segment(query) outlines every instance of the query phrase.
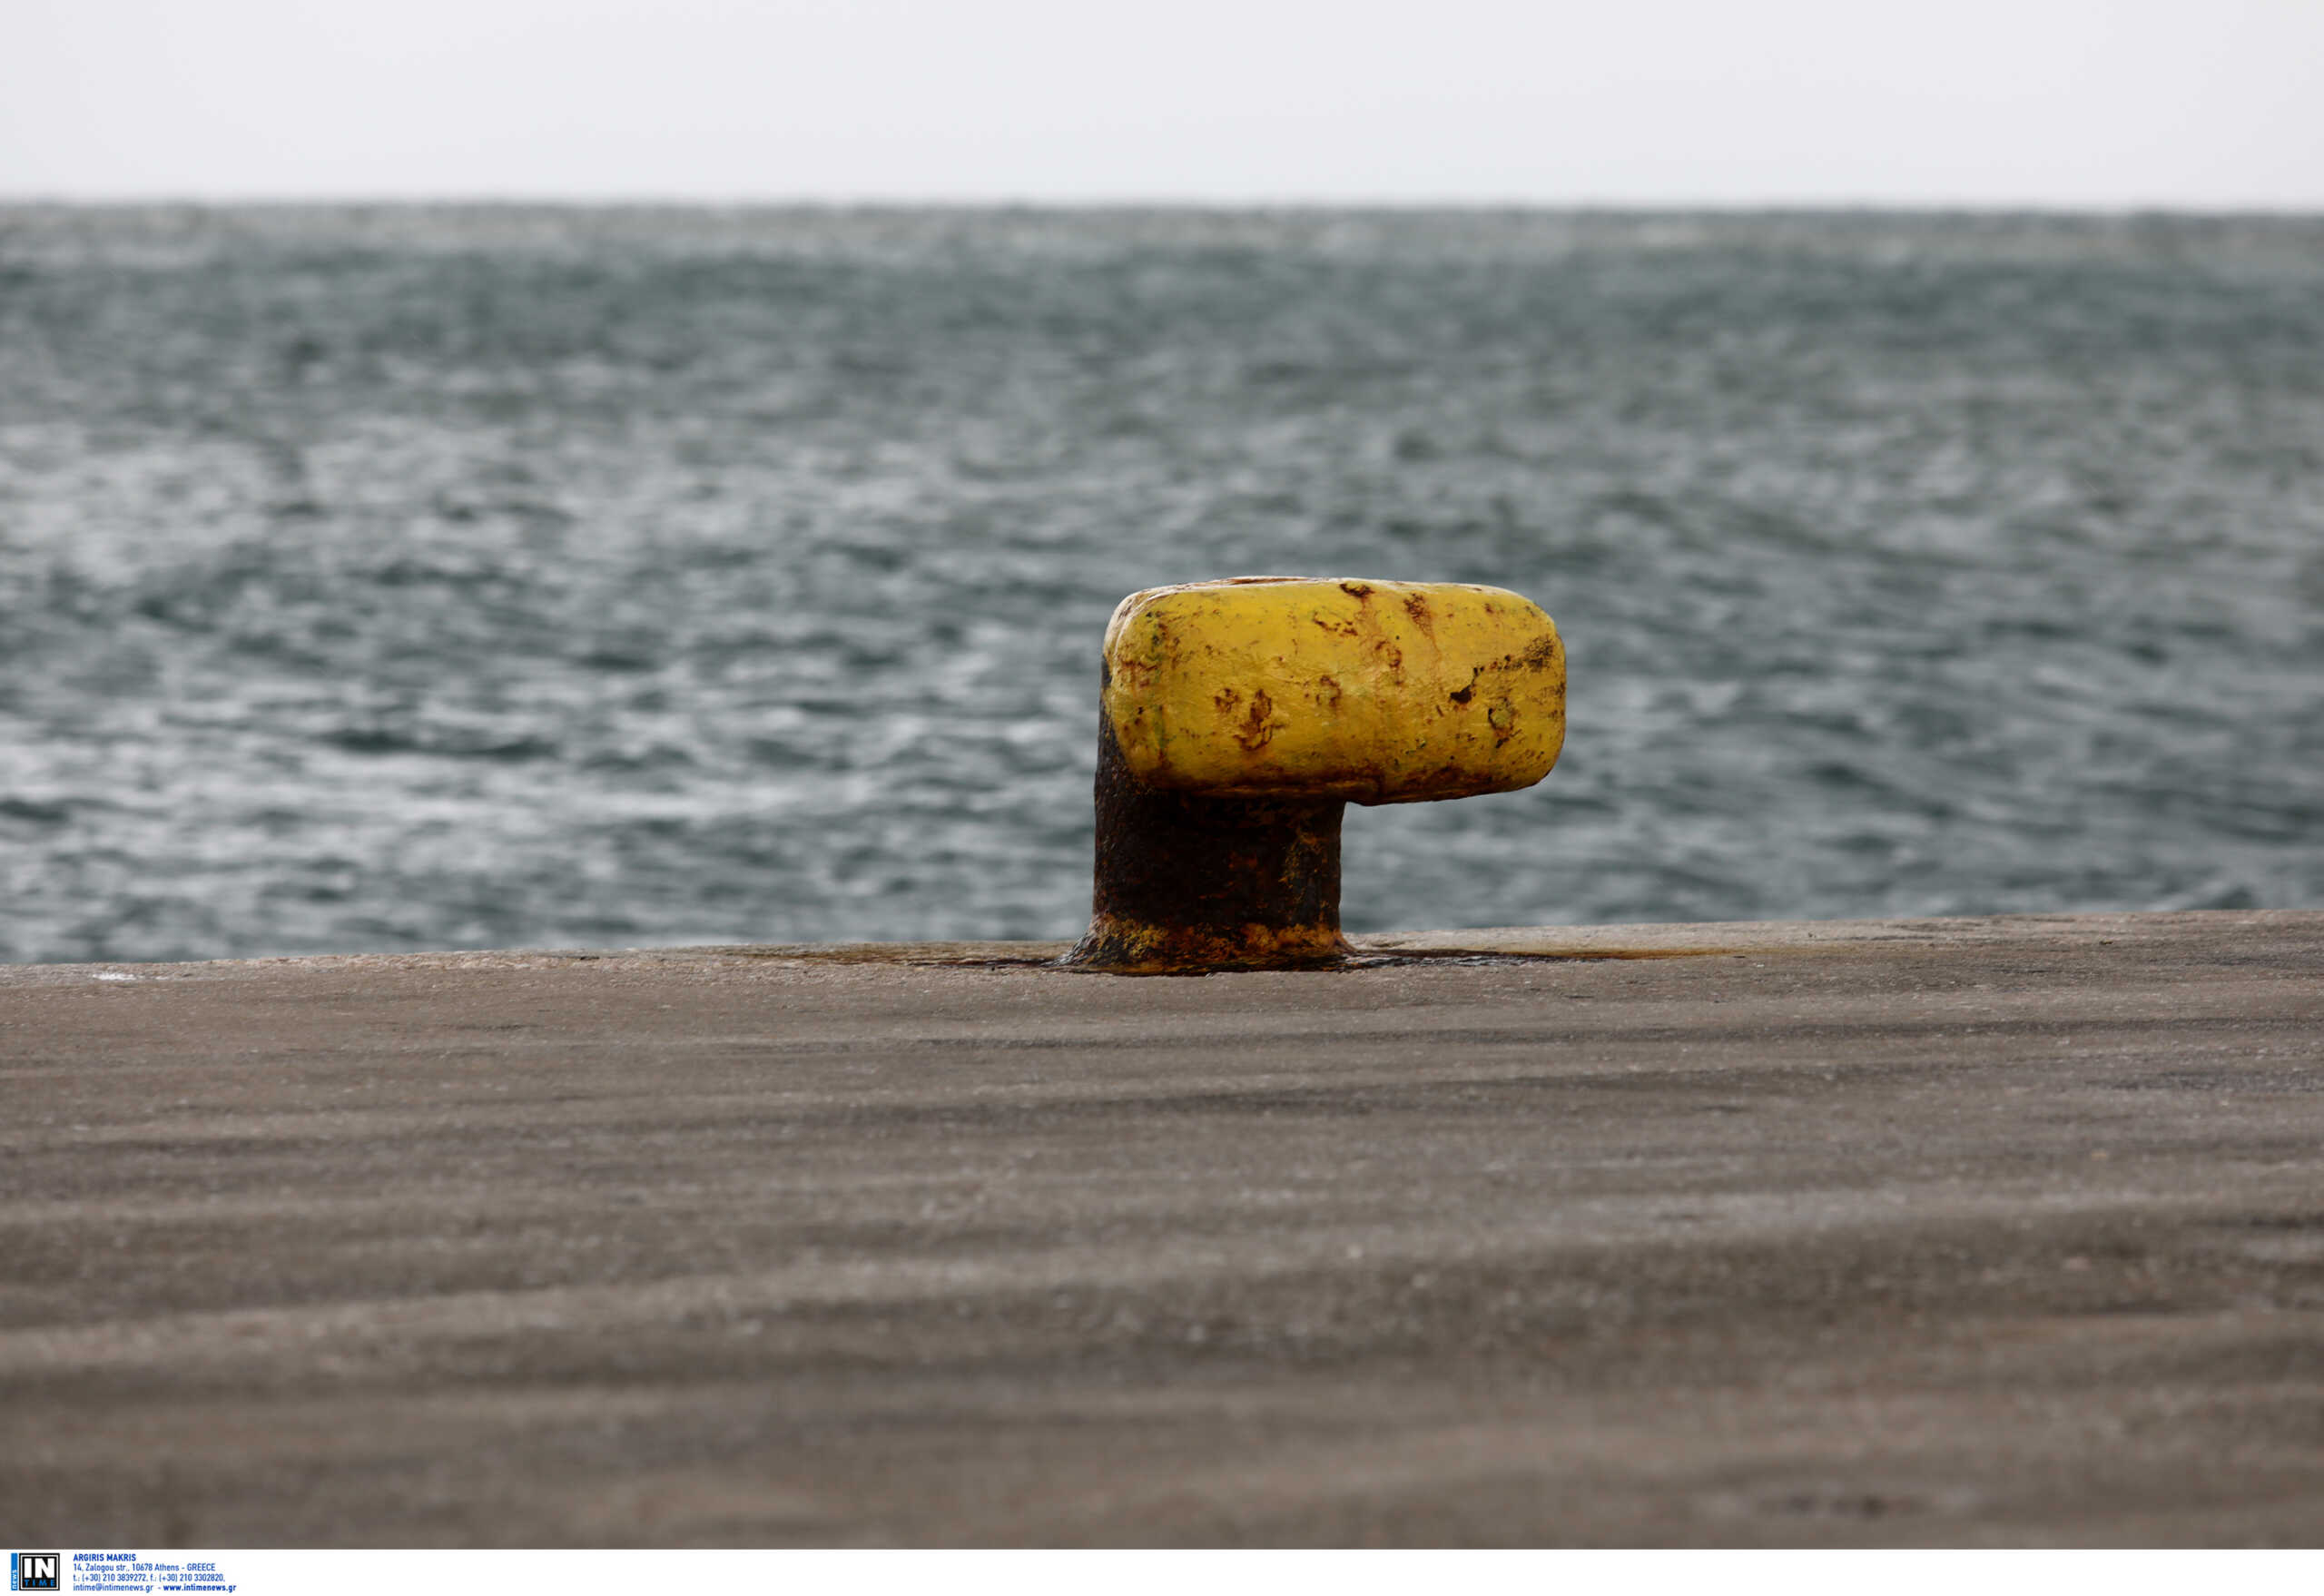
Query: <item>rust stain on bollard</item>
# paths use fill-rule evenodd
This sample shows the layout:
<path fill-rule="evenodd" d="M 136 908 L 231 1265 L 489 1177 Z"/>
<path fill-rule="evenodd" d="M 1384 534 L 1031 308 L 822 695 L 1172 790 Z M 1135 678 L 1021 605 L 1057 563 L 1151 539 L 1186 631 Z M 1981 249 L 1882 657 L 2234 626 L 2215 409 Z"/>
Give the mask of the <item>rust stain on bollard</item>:
<path fill-rule="evenodd" d="M 1118 607 L 1104 641 L 1092 926 L 1065 962 L 1127 974 L 1331 966 L 1350 956 L 1339 925 L 1340 835 L 1344 804 L 1415 802 L 1515 790 L 1541 780 L 1563 744 L 1565 663 L 1554 624 L 1532 601 L 1497 587 L 1368 580 L 1246 577 L 1138 592 Z"/>

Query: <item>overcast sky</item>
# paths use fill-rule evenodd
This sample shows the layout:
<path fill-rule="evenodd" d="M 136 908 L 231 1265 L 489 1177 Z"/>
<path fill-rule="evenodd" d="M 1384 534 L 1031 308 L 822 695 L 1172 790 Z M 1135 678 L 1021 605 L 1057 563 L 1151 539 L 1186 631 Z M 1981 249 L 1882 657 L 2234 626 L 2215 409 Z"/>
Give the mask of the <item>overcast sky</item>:
<path fill-rule="evenodd" d="M 1604 0 L 1584 5 L 1488 0 L 1174 0 L 1137 5 L 1072 0 L 0 0 L 0 193 L 15 197 L 524 197 L 601 199 L 1502 202 L 1671 204 L 1858 203 L 2324 209 L 2324 0 Z"/>

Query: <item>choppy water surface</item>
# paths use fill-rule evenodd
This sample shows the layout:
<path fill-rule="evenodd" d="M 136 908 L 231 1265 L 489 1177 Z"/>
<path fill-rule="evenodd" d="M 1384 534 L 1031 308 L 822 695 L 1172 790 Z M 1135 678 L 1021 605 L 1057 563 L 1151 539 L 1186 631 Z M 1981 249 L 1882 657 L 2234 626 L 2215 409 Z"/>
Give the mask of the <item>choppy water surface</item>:
<path fill-rule="evenodd" d="M 1256 571 L 1492 582 L 1534 596 L 1561 621 L 1571 655 L 1571 735 L 1561 768 L 1527 794 L 1350 813 L 1347 909 L 1352 927 L 2324 902 L 2324 222 L 492 211 L 62 212 L 0 209 L 0 957 L 67 960 L 455 946 L 1071 934 L 1086 913 L 1097 640 L 1113 603 L 1138 586 Z"/>

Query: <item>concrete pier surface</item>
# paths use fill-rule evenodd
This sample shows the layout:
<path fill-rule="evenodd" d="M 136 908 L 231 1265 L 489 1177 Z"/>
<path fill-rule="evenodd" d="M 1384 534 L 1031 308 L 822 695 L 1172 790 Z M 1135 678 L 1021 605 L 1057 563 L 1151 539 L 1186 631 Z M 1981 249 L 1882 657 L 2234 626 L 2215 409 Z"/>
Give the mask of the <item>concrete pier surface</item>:
<path fill-rule="evenodd" d="M 318 958 L 173 966 L 0 967 L 0 1540 L 19 1545 L 1122 1543 L 2291 1543 L 2324 1542 L 2324 912 L 2232 912 L 1461 932 L 1361 940 L 1378 964 L 1340 972 L 1132 980 L 1036 967 L 1059 948 L 1019 945 Z"/>

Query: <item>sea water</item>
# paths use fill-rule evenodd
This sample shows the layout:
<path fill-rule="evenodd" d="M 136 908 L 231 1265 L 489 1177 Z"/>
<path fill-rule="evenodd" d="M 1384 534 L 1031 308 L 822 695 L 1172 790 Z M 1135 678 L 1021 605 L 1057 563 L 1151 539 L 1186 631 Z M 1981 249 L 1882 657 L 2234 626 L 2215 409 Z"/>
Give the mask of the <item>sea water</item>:
<path fill-rule="evenodd" d="M 1132 589 L 1216 576 L 1281 573 L 1501 584 L 1542 603 L 1571 651 L 1570 737 L 1559 768 L 1525 793 L 1349 813 L 1345 905 L 1350 928 L 2324 904 L 2324 219 L 1982 216 L 569 209 L 15 208 L 0 209 L 0 958 L 146 960 L 311 951 L 1074 934 L 1087 914 L 1098 639 L 1111 606 Z"/>

